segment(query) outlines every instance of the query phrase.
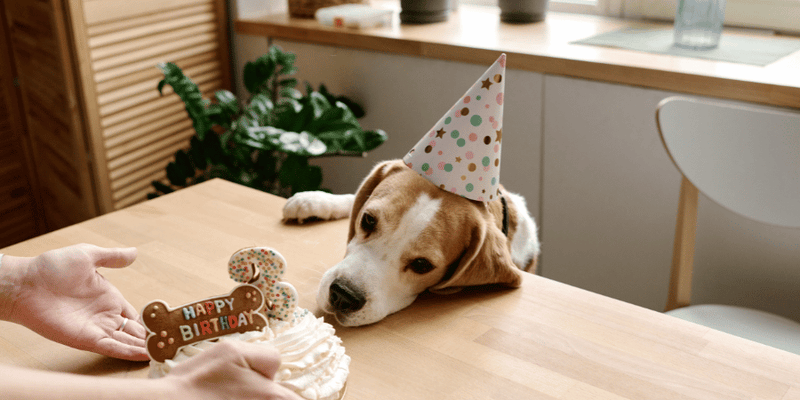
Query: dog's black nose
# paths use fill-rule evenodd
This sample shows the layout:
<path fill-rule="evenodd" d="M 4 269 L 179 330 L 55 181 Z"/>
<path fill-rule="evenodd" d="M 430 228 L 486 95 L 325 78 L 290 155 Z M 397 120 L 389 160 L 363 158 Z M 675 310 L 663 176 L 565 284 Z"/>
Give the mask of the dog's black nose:
<path fill-rule="evenodd" d="M 353 289 L 344 281 L 339 279 L 335 279 L 330 287 L 329 301 L 336 311 L 348 313 L 357 311 L 365 305 L 366 301 L 363 295 Z"/>

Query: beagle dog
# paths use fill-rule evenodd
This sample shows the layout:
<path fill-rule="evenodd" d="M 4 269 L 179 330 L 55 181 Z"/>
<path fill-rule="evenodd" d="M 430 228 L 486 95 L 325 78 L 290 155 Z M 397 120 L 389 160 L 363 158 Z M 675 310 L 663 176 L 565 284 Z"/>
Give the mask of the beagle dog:
<path fill-rule="evenodd" d="M 322 277 L 317 297 L 319 308 L 334 315 L 343 326 L 357 326 L 373 323 L 411 304 L 419 294 L 426 290 L 441 293 L 454 292 L 467 285 L 499 284 L 516 287 L 522 283 L 521 271 L 535 272 L 540 246 L 537 236 L 537 226 L 527 210 L 524 198 L 500 188 L 500 196 L 488 203 L 470 200 L 441 189 L 408 167 L 400 160 L 382 162 L 374 168 L 361 184 L 355 195 L 336 195 L 318 191 L 297 193 L 287 201 L 283 210 L 284 220 L 335 219 L 350 217 L 347 251 L 343 260 L 328 270 Z"/>

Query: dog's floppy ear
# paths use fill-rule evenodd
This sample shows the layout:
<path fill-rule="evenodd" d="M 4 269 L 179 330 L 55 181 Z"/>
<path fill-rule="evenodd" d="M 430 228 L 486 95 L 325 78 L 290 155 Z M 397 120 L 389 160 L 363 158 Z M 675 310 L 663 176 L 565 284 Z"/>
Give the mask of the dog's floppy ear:
<path fill-rule="evenodd" d="M 348 237 L 348 243 L 355 235 L 356 220 L 361 209 L 374 190 L 382 180 L 393 173 L 398 171 L 402 168 L 407 168 L 401 161 L 395 160 L 382 162 L 375 166 L 368 176 L 362 182 L 356 193 L 350 216 L 349 232 Z"/>
<path fill-rule="evenodd" d="M 514 287 L 520 286 L 522 281 L 521 272 L 513 262 L 509 251 L 505 243 L 506 239 L 501 230 L 482 221 L 472 228 L 469 245 L 456 264 L 448 273 L 442 282 L 430 288 L 431 292 L 446 293 L 457 291 L 460 287 L 488 284 L 502 284 Z"/>

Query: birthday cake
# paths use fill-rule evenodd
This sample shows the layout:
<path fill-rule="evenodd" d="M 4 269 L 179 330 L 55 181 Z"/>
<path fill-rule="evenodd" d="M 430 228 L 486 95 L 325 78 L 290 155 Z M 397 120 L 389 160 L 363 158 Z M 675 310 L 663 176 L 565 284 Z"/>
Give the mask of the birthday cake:
<path fill-rule="evenodd" d="M 238 286 L 228 295 L 203 300 L 172 309 L 162 302 L 155 301 L 146 306 L 142 313 L 143 319 L 150 333 L 147 340 L 148 352 L 151 356 L 150 378 L 164 377 L 178 364 L 210 348 L 220 341 L 237 340 L 270 346 L 278 349 L 281 355 L 281 365 L 273 380 L 308 400 L 337 400 L 343 397 L 349 369 L 350 359 L 333 327 L 307 310 L 297 306 L 297 293 L 293 286 L 281 280 L 286 264 L 284 258 L 272 249 L 261 247 L 244 249 L 234 253 L 229 262 L 229 272 L 232 279 L 246 284 Z"/>

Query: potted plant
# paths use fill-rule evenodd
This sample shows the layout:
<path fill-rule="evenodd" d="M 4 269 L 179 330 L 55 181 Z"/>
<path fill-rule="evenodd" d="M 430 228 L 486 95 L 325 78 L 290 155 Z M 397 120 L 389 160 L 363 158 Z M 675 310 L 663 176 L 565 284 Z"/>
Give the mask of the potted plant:
<path fill-rule="evenodd" d="M 157 85 L 160 92 L 168 84 L 182 100 L 193 123 L 195 134 L 191 139 L 189 149 L 176 152 L 174 161 L 169 163 L 166 169 L 168 183 L 152 181 L 156 192 L 149 194 L 150 198 L 210 179 L 218 177 L 278 195 L 288 196 L 300 191 L 319 190 L 322 182 L 322 169 L 309 163 L 310 158 L 334 156 L 363 156 L 384 142 L 388 136 L 381 130 L 363 130 L 356 119 L 364 115 L 363 108 L 346 97 L 331 95 L 323 84 L 316 91 L 306 82 L 304 94 L 296 89 L 299 80 L 290 76 L 296 74 L 295 55 L 272 45 L 267 54 L 244 66 L 243 80 L 250 97 L 242 102 L 227 90 L 216 91 L 213 100 L 203 98 L 196 84 L 186 77 L 178 66 L 171 63 L 159 64 L 165 78 Z"/>
<path fill-rule="evenodd" d="M 527 23 L 544 21 L 548 5 L 548 0 L 498 0 L 498 4 L 501 11 L 500 20 L 507 23 Z"/>
<path fill-rule="evenodd" d="M 446 21 L 449 16 L 451 9 L 451 0 L 401 0 L 401 6 L 400 19 L 402 23 L 421 24 Z"/>

